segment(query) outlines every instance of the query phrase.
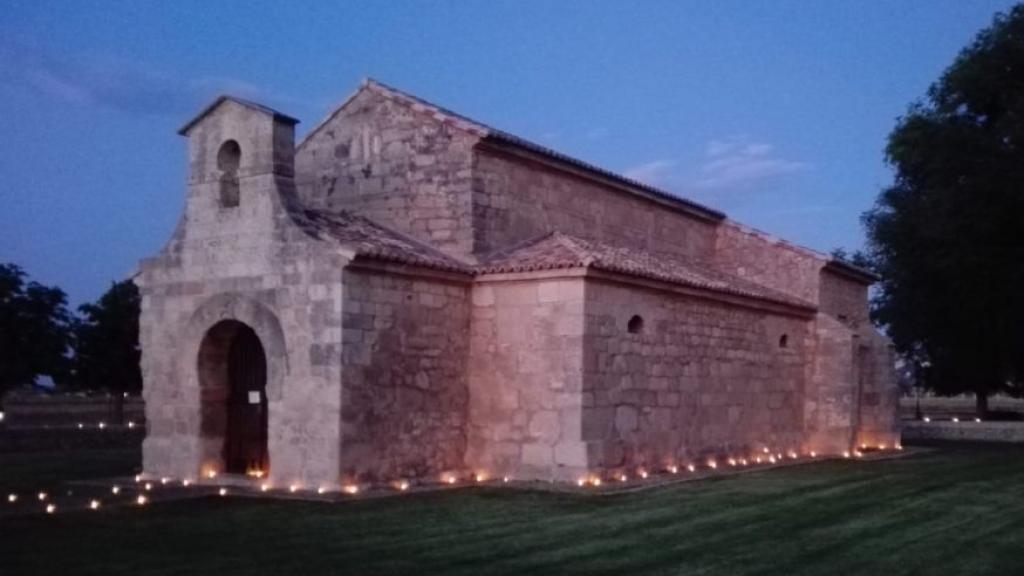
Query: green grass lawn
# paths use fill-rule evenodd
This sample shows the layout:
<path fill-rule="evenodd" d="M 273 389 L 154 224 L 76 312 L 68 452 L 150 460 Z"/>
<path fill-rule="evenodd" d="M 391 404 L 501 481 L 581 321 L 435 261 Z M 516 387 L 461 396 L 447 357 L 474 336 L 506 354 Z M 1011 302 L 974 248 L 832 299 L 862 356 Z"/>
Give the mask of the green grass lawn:
<path fill-rule="evenodd" d="M 142 508 L 0 517 L 0 574 L 129 574 L 133 576 L 182 574 L 253 575 L 272 574 L 623 574 L 827 574 L 1024 574 L 1024 448 L 960 445 L 909 458 L 877 462 L 840 461 L 824 462 L 604 497 L 481 488 L 334 504 L 215 498 L 164 503 Z M 98 461 L 85 455 L 0 455 L 0 488 L 5 489 L 34 476 L 38 484 L 74 477 L 74 461 L 86 469 L 81 475 L 132 472 L 135 455 L 105 453 Z M 46 462 L 61 459 L 66 465 L 52 466 Z"/>

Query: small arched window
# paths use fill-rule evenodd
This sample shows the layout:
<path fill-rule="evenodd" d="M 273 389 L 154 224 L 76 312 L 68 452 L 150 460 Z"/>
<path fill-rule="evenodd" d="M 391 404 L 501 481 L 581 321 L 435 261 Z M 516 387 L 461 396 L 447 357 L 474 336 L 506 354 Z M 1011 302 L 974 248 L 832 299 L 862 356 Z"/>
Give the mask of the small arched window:
<path fill-rule="evenodd" d="M 627 324 L 627 329 L 630 334 L 639 334 L 643 332 L 644 325 L 644 321 L 642 317 L 638 315 L 633 315 L 629 320 Z"/>
<path fill-rule="evenodd" d="M 222 144 L 217 155 L 217 166 L 220 171 L 219 182 L 219 193 L 221 206 L 226 208 L 238 206 L 240 201 L 238 170 L 240 163 L 241 151 L 237 141 L 229 140 Z"/>
<path fill-rule="evenodd" d="M 787 348 L 788 346 L 788 334 L 783 334 L 779 337 L 778 344 L 779 348 Z"/>

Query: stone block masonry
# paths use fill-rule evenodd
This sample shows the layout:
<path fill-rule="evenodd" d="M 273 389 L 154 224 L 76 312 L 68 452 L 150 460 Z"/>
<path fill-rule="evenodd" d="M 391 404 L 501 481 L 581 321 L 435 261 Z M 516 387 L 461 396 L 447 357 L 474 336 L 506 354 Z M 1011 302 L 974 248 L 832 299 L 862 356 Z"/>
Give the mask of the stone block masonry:
<path fill-rule="evenodd" d="M 140 264 L 142 362 L 148 433 L 143 445 L 145 473 L 187 479 L 210 473 L 253 474 L 273 484 L 328 490 L 344 485 L 432 482 L 476 473 L 518 480 L 573 482 L 758 452 L 840 454 L 863 444 L 896 444 L 899 432 L 891 346 L 867 321 L 867 288 L 874 278 L 862 270 L 729 221 L 724 214 L 523 140 L 376 82 L 367 81 L 295 147 L 293 117 L 232 96 L 218 98 L 179 132 L 188 139 L 189 175 L 184 215 L 164 249 Z"/>

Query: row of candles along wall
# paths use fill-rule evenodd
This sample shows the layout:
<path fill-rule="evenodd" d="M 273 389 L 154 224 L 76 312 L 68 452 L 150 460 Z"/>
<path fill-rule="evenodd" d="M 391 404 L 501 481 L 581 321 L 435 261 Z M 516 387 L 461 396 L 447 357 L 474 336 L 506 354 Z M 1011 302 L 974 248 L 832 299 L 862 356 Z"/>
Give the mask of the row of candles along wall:
<path fill-rule="evenodd" d="M 100 429 L 104 429 L 109 425 L 104 422 L 97 422 L 96 427 Z M 129 420 L 125 425 L 130 428 L 134 428 L 137 424 L 133 420 Z M 85 422 L 78 422 L 78 429 L 85 429 L 86 427 Z M 931 416 L 924 416 L 923 420 L 930 423 L 932 420 Z M 955 417 L 949 419 L 950 422 L 960 422 L 959 418 Z M 0 422 L 3 422 L 3 412 L 0 412 Z M 975 418 L 974 422 L 980 422 L 982 418 Z"/>
<path fill-rule="evenodd" d="M 729 467 L 743 467 L 760 464 L 775 464 L 781 462 L 786 458 L 797 461 L 801 456 L 796 451 L 789 451 L 784 454 L 763 447 L 762 453 L 749 458 L 728 457 L 724 461 Z M 134 481 L 146 492 L 151 492 L 158 483 L 165 486 L 174 483 L 173 479 L 163 476 L 157 481 L 147 481 L 142 474 L 135 476 Z M 861 443 L 860 450 L 844 451 L 841 456 L 846 459 L 863 457 L 865 451 L 873 449 L 884 451 L 891 447 L 884 444 L 873 446 Z M 39 501 L 45 503 L 45 513 L 52 514 L 58 510 L 56 504 L 49 501 L 49 495 L 45 492 L 39 492 L 36 496 Z M 589 475 L 578 479 L 577 486 L 601 486 L 602 476 Z M 412 486 L 408 480 L 398 480 L 391 483 L 391 487 L 399 491 L 406 491 Z M 347 484 L 341 487 L 342 492 L 352 495 L 360 493 L 360 486 L 356 484 Z M 454 485 L 460 481 L 457 475 L 446 474 L 441 477 L 442 484 Z M 718 459 L 708 459 L 703 463 L 703 470 L 717 470 L 719 466 Z M 473 473 L 472 482 L 483 483 L 492 479 L 484 472 Z M 146 494 L 139 493 L 135 499 L 135 505 L 144 506 L 150 501 Z M 102 507 L 102 501 L 98 499 L 91 499 L 88 504 L 88 509 L 96 511 Z M 649 477 L 650 473 L 647 469 L 639 468 L 634 476 L 643 480 Z M 300 484 L 294 483 L 287 486 L 288 493 L 296 493 L 305 488 Z M 689 463 L 684 467 L 689 473 L 696 473 L 702 466 L 696 463 Z M 258 489 L 262 492 L 269 492 L 275 488 L 270 482 L 263 482 Z M 663 471 L 675 475 L 682 469 L 676 465 L 669 465 Z M 631 479 L 625 472 L 611 477 L 621 482 L 627 482 Z M 204 474 L 207 479 L 214 480 L 219 474 L 214 470 L 209 468 Z M 180 486 L 187 488 L 195 485 L 193 480 L 187 478 L 180 481 Z M 317 494 L 325 494 L 334 490 L 327 486 L 321 486 L 316 489 Z M 18 494 L 13 493 L 8 495 L 8 502 L 13 504 L 19 500 Z M 229 488 L 221 486 L 217 492 L 219 496 L 228 496 Z M 116 485 L 111 488 L 112 495 L 119 495 L 122 488 Z M 815 460 L 819 456 L 814 450 L 804 455 Z M 248 474 L 257 478 L 264 476 L 261 471 L 256 470 Z M 504 484 L 510 481 L 510 476 L 503 476 L 501 480 Z M 903 450 L 902 445 L 896 444 L 891 449 Z"/>

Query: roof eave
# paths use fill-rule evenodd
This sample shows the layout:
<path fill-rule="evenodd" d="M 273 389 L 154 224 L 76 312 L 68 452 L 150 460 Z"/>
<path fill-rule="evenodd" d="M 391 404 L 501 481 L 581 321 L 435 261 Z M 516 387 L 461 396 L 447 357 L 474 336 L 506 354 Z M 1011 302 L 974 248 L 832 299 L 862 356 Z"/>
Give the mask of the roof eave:
<path fill-rule="evenodd" d="M 177 133 L 182 136 L 187 136 L 189 131 L 199 122 L 208 115 L 225 102 L 230 101 L 265 114 L 270 116 L 275 120 L 292 125 L 299 124 L 299 120 L 264 105 L 253 102 L 234 96 L 222 94 L 204 108 L 195 116 L 180 128 Z"/>
<path fill-rule="evenodd" d="M 870 271 L 845 261 L 837 259 L 831 259 L 826 264 L 824 269 L 866 285 L 871 285 L 881 280 L 880 276 Z"/>

